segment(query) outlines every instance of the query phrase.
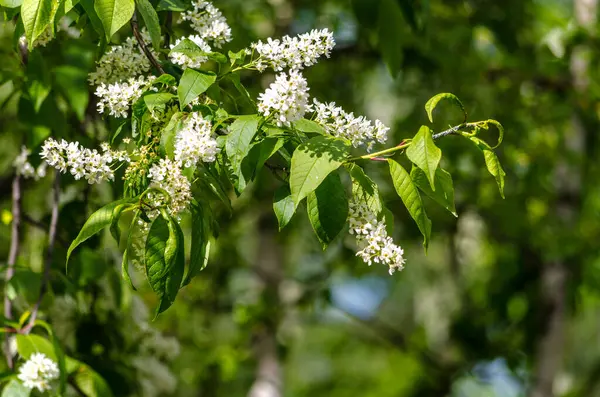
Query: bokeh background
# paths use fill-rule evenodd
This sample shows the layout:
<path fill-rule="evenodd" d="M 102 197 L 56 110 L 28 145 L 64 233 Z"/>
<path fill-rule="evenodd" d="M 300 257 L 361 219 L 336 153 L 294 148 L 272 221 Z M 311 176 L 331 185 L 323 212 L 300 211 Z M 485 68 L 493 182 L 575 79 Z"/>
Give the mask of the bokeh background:
<path fill-rule="evenodd" d="M 405 249 L 406 269 L 389 277 L 386 267 L 368 267 L 356 257 L 352 238 L 344 233 L 323 253 L 302 208 L 280 234 L 271 206 L 276 180 L 267 170 L 234 202 L 233 216 L 215 205 L 220 226 L 207 269 L 180 293 L 174 306 L 154 321 L 150 321 L 155 299 L 138 274 L 136 293 L 119 280 L 120 250 L 108 235 L 88 241 L 64 275 L 64 252 L 88 214 L 120 193 L 114 186 L 90 187 L 67 178 L 63 181 L 58 244 L 52 271 L 52 291 L 43 303 L 43 317 L 52 324 L 69 354 L 87 363 L 104 376 L 116 396 L 387 397 L 451 396 L 455 397 L 600 396 L 600 44 L 597 0 L 216 0 L 234 30 L 233 50 L 258 39 L 327 27 L 334 31 L 337 44 L 330 58 L 305 71 L 312 95 L 392 126 L 390 145 L 415 134 L 421 124 L 428 124 L 423 104 L 438 92 L 453 92 L 464 102 L 471 120 L 495 118 L 505 126 L 506 137 L 498 152 L 507 174 L 504 201 L 484 166 L 482 155 L 464 140 L 451 136 L 438 142 L 444 153 L 443 167 L 454 175 L 458 219 L 427 201 L 434 232 L 428 255 L 424 255 L 419 232 L 394 192 L 385 166 L 366 163 L 367 171 L 379 183 L 395 219 L 394 239 Z M 0 173 L 0 258 L 7 257 L 10 238 L 11 163 L 23 142 L 34 148 L 51 129 L 54 135 L 74 137 L 93 147 L 107 136 L 107 124 L 96 114 L 86 77 L 93 68 L 96 48 L 90 37 L 52 42 L 41 52 L 48 67 L 42 71 L 54 82 L 52 98 L 42 104 L 39 116 L 31 116 L 11 87 L 20 64 L 14 50 L 11 22 L 2 22 L 0 34 Z M 39 280 L 49 219 L 50 179 L 24 183 L 25 234 L 17 275 L 5 293 L 21 293 L 20 308 L 28 308 L 38 295 L 31 283 Z M 461 122 L 458 112 L 441 104 L 436 111 L 435 132 Z M 269 84 L 273 76 L 248 73 L 242 79 L 255 97 Z M 493 143 L 497 133 L 491 130 L 486 139 Z"/>

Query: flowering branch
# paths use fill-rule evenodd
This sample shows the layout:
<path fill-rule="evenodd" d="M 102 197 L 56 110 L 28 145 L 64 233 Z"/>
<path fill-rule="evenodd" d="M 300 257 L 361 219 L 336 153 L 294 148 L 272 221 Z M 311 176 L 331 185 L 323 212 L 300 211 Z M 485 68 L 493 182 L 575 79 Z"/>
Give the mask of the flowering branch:
<path fill-rule="evenodd" d="M 137 21 L 137 16 L 135 11 L 131 20 L 131 25 L 133 33 L 140 47 L 150 62 L 159 73 L 160 75 L 165 74 L 164 70 L 158 61 L 153 55 L 147 47 L 140 33 Z"/>

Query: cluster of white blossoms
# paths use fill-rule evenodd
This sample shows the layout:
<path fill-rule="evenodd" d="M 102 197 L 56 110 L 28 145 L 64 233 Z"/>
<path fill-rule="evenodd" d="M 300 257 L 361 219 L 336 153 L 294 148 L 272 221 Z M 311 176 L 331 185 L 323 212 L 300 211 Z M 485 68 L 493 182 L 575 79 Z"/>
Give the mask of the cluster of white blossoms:
<path fill-rule="evenodd" d="M 251 44 L 251 49 L 259 54 L 259 58 L 255 61 L 256 69 L 262 72 L 270 67 L 276 71 L 280 71 L 285 68 L 296 69 L 302 69 L 314 65 L 321 56 L 329 57 L 332 50 L 335 44 L 332 33 L 326 29 L 321 30 L 313 30 L 307 33 L 301 34 L 295 37 L 285 36 L 280 40 L 269 38 L 266 43 L 260 41 Z"/>
<path fill-rule="evenodd" d="M 171 51 L 169 55 L 170 58 L 173 63 L 182 66 L 183 69 L 188 68 L 199 68 L 202 64 L 208 60 L 207 56 L 200 54 L 191 57 L 183 53 L 175 51 Z M 186 38 L 193 42 L 203 51 L 207 53 L 211 52 L 211 48 L 200 36 L 196 35 L 192 35 Z M 176 40 L 175 44 L 170 46 L 171 49 L 175 48 L 184 38 Z"/>
<path fill-rule="evenodd" d="M 14 166 L 17 174 L 20 175 L 26 179 L 32 178 L 38 180 L 46 176 L 47 163 L 43 162 L 36 168 L 33 167 L 31 163 L 28 162 L 28 158 L 31 153 L 31 151 L 24 146 L 22 146 L 21 152 L 15 159 L 13 162 L 13 166 Z"/>
<path fill-rule="evenodd" d="M 376 214 L 372 212 L 364 202 L 354 197 L 353 197 L 349 204 L 349 216 L 348 221 L 351 234 L 355 234 L 358 245 L 361 249 L 356 255 L 360 257 L 366 263 L 370 266 L 373 262 L 383 264 L 389 266 L 389 273 L 392 274 L 397 270 L 402 270 L 405 262 L 403 249 L 394 243 L 392 238 L 387 234 L 385 222 L 378 220 Z"/>
<path fill-rule="evenodd" d="M 89 184 L 99 183 L 110 180 L 114 180 L 114 173 L 111 167 L 111 163 L 119 161 L 130 161 L 125 151 L 115 151 L 111 150 L 107 143 L 102 144 L 102 154 L 95 149 L 89 149 L 82 146 L 77 142 L 57 141 L 52 138 L 48 138 L 43 144 L 40 156 L 51 166 L 63 173 L 70 172 L 76 180 L 83 178 L 87 180 Z"/>
<path fill-rule="evenodd" d="M 278 126 L 290 126 L 292 122 L 301 119 L 307 111 L 311 110 L 308 91 L 309 91 L 306 80 L 299 71 L 291 70 L 289 76 L 285 72 L 276 76 L 276 79 L 264 93 L 260 94 L 259 98 L 258 111 L 265 116 L 272 117 Z"/>
<path fill-rule="evenodd" d="M 174 146 L 174 158 L 177 164 L 181 167 L 191 167 L 195 165 L 199 162 L 214 162 L 220 150 L 217 146 L 217 141 L 213 138 L 212 125 L 209 121 L 204 119 L 200 113 L 196 112 L 190 114 L 187 119 L 183 122 L 183 126 L 176 134 Z"/>
<path fill-rule="evenodd" d="M 29 389 L 37 388 L 41 393 L 51 389 L 51 385 L 50 382 L 59 378 L 60 374 L 57 364 L 42 353 L 33 353 L 30 357 L 19 369 L 18 379 L 21 380 L 24 386 Z"/>
<path fill-rule="evenodd" d="M 111 47 L 109 51 L 104 54 L 96 64 L 97 66 L 95 71 L 89 74 L 88 80 L 92 85 L 105 84 L 110 84 L 137 77 L 149 71 L 151 67 L 150 62 L 140 48 L 135 38 L 129 37 L 120 45 Z M 150 36 L 146 30 L 142 29 L 140 33 L 145 42 L 150 42 Z M 149 49 L 156 58 L 157 56 L 150 47 Z"/>
<path fill-rule="evenodd" d="M 374 124 L 363 116 L 355 117 L 353 113 L 347 113 L 333 102 L 325 104 L 314 99 L 315 121 L 322 125 L 328 133 L 334 136 L 350 140 L 354 147 L 366 145 L 368 151 L 370 151 L 375 143 L 384 143 L 387 139 L 387 132 L 390 130 L 380 120 L 376 120 Z"/>
<path fill-rule="evenodd" d="M 155 77 L 151 76 L 148 77 L 140 76 L 137 78 L 131 78 L 124 82 L 120 82 L 107 85 L 104 82 L 97 87 L 95 94 L 99 99 L 97 106 L 97 112 L 104 113 L 107 109 L 110 116 L 126 118 L 131 105 L 140 98 L 142 94 L 151 84 Z"/>
<path fill-rule="evenodd" d="M 219 48 L 224 44 L 231 41 L 231 29 L 221 11 L 212 5 L 212 3 L 202 0 L 196 0 L 192 2 L 193 8 L 182 13 L 182 20 L 190 22 L 192 28 L 199 34 L 201 38 L 212 43 L 215 46 Z"/>
<path fill-rule="evenodd" d="M 168 201 L 167 208 L 170 214 L 174 216 L 185 210 L 188 206 L 192 198 L 191 191 L 191 185 L 188 179 L 182 173 L 180 168 L 176 163 L 169 159 L 162 159 L 157 163 L 153 164 L 150 169 L 148 177 L 152 182 L 151 186 L 156 186 L 166 191 L 170 197 L 170 201 Z M 165 204 L 165 197 L 161 194 L 152 194 L 147 196 L 151 201 L 153 206 L 158 207 Z"/>

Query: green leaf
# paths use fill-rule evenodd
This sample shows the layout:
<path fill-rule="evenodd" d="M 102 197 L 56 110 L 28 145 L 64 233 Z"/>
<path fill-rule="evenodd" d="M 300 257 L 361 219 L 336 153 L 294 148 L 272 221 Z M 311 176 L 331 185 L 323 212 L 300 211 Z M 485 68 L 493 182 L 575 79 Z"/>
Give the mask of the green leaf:
<path fill-rule="evenodd" d="M 186 68 L 182 76 L 177 90 L 180 102 L 180 106 L 181 110 L 200 95 L 206 91 L 216 80 L 216 74 L 209 72 L 201 72 L 190 68 Z"/>
<path fill-rule="evenodd" d="M 0 0 L 0 6 L 6 7 L 9 8 L 15 8 L 21 6 L 21 5 L 23 2 L 23 0 Z"/>
<path fill-rule="evenodd" d="M 125 203 L 132 203 L 137 199 L 122 199 L 110 203 L 99 209 L 90 216 L 80 231 L 77 237 L 71 244 L 67 252 L 66 262 L 68 263 L 71 254 L 76 247 L 111 224 L 114 210 L 118 205 Z"/>
<path fill-rule="evenodd" d="M 425 109 L 428 115 L 429 120 L 433 123 L 433 112 L 437 105 L 441 100 L 449 100 L 460 108 L 463 113 L 464 117 L 463 122 L 466 122 L 467 118 L 467 114 L 463 104 L 454 94 L 448 93 L 440 93 L 429 99 L 425 105 Z"/>
<path fill-rule="evenodd" d="M 289 187 L 287 185 L 283 185 L 276 190 L 274 194 L 273 208 L 278 221 L 279 228 L 280 232 L 289 222 L 293 216 L 295 212 L 295 208 L 294 202 L 291 195 Z"/>
<path fill-rule="evenodd" d="M 98 34 L 103 41 L 105 36 L 103 24 L 94 8 L 94 0 L 80 0 L 80 3 L 89 19 L 94 29 Z"/>
<path fill-rule="evenodd" d="M 135 11 L 135 5 L 134 0 L 95 0 L 94 4 L 94 8 L 103 25 L 107 40 L 110 41 L 111 37 L 122 27 L 130 21 Z"/>
<path fill-rule="evenodd" d="M 110 226 L 110 230 L 111 234 L 117 243 L 118 245 L 120 242 L 121 233 L 119 226 L 119 219 L 123 212 L 133 209 L 135 205 L 128 203 L 123 203 L 116 206 L 113 210 L 112 214 L 112 218 Z"/>
<path fill-rule="evenodd" d="M 64 65 L 53 68 L 53 72 L 55 77 L 55 81 L 61 92 L 67 100 L 78 120 L 83 121 L 85 117 L 85 112 L 87 108 L 89 100 L 89 92 L 87 83 L 87 73 L 82 69 L 68 65 Z"/>
<path fill-rule="evenodd" d="M 170 121 L 161 133 L 160 144 L 160 148 L 163 153 L 167 155 L 170 159 L 174 159 L 174 146 L 175 138 L 177 133 L 182 127 L 182 121 L 186 114 L 178 112 L 175 112 L 171 117 Z"/>
<path fill-rule="evenodd" d="M 149 34 L 151 38 L 152 45 L 156 51 L 160 50 L 161 36 L 161 31 L 160 24 L 158 16 L 151 3 L 147 0 L 135 0 L 138 9 L 143 19 Z"/>
<path fill-rule="evenodd" d="M 38 335 L 32 334 L 27 335 L 23 334 L 16 334 L 17 350 L 20 356 L 27 360 L 33 353 L 42 353 L 52 360 L 58 363 L 58 357 L 52 342 L 49 340 Z"/>
<path fill-rule="evenodd" d="M 320 134 L 325 135 L 326 133 L 325 129 L 318 123 L 314 121 L 303 118 L 292 123 L 294 128 L 300 132 L 309 133 L 311 132 Z"/>
<path fill-rule="evenodd" d="M 200 175 L 199 181 L 207 186 L 213 193 L 216 197 L 224 203 L 228 210 L 231 215 L 233 210 L 231 205 L 231 201 L 227 193 L 225 188 L 221 182 L 218 175 L 205 164 L 203 167 L 198 167 L 198 172 Z"/>
<path fill-rule="evenodd" d="M 416 135 L 415 135 L 406 151 L 407 157 L 418 167 L 425 172 L 428 179 L 433 190 L 435 190 L 435 186 L 434 182 L 435 174 L 442 156 L 442 152 L 434 143 L 430 129 L 426 126 L 422 126 Z"/>
<path fill-rule="evenodd" d="M 349 146 L 345 141 L 325 136 L 317 136 L 303 143 L 294 151 L 291 162 L 290 181 L 291 194 L 296 207 L 308 194 L 316 189 L 323 181 L 328 174 L 340 167 L 347 158 L 349 154 Z"/>
<path fill-rule="evenodd" d="M 172 11 L 181 12 L 186 10 L 187 6 L 183 1 L 179 0 L 160 0 L 157 6 L 157 11 Z"/>
<path fill-rule="evenodd" d="M 210 218 L 211 216 L 210 209 L 207 204 L 194 203 L 191 205 L 192 227 L 191 247 L 190 256 L 190 261 L 187 274 L 181 286 L 188 285 L 192 278 L 199 274 L 207 265 L 210 249 Z"/>
<path fill-rule="evenodd" d="M 236 176 L 239 176 L 241 171 L 242 161 L 248 154 L 252 140 L 256 134 L 261 117 L 257 115 L 246 115 L 238 117 L 229 128 L 229 133 L 226 141 L 225 150 L 228 158 L 232 165 L 233 171 Z"/>
<path fill-rule="evenodd" d="M 173 86 L 175 86 L 177 82 L 174 76 L 165 73 L 153 80 L 152 85 L 162 84 L 163 85 L 168 87 Z"/>
<path fill-rule="evenodd" d="M 480 139 L 476 137 L 470 137 L 469 139 L 483 152 L 486 165 L 489 172 L 496 180 L 499 190 L 500 194 L 503 199 L 505 198 L 504 194 L 505 176 L 506 174 L 502 167 L 498 158 L 492 149 L 487 143 Z"/>
<path fill-rule="evenodd" d="M 417 189 L 406 170 L 398 163 L 392 159 L 388 159 L 393 184 L 397 193 L 401 199 L 420 230 L 424 237 L 424 246 L 426 250 L 429 243 L 431 232 L 431 222 L 427 216 L 420 196 Z"/>
<path fill-rule="evenodd" d="M 166 253 L 170 233 L 169 226 L 169 222 L 162 217 L 158 217 L 152 224 L 146 242 L 145 256 L 146 266 L 146 274 L 151 287 L 158 296 L 159 300 L 159 304 L 156 310 L 155 317 L 170 307 L 174 301 L 180 287 L 183 276 L 185 264 L 184 258 L 183 237 L 181 230 L 177 224 L 176 231 L 179 235 L 175 238 L 181 243 L 177 248 L 171 270 L 167 274 L 165 271 L 168 265 L 167 260 L 172 259 L 166 257 Z"/>
<path fill-rule="evenodd" d="M 382 200 L 381 200 L 377 184 L 369 178 L 361 167 L 353 163 L 348 163 L 346 167 L 350 174 L 352 179 L 352 195 L 360 198 L 360 201 L 364 202 L 372 212 L 378 215 L 382 212 L 383 208 Z"/>
<path fill-rule="evenodd" d="M 454 190 L 451 174 L 441 168 L 437 168 L 435 176 L 435 181 L 436 191 L 432 190 L 427 177 L 423 171 L 417 167 L 413 167 L 410 176 L 416 186 L 423 192 L 432 199 L 457 217 L 454 201 Z"/>
<path fill-rule="evenodd" d="M 344 227 L 346 223 L 348 214 L 348 201 L 343 184 L 338 173 L 334 172 L 329 174 L 316 190 L 310 193 L 307 198 L 307 210 L 310 222 L 318 238 L 322 244 L 324 249 L 339 233 Z"/>
<path fill-rule="evenodd" d="M 21 382 L 15 379 L 11 379 L 2 391 L 1 397 L 29 397 L 32 390 L 24 386 Z"/>
<path fill-rule="evenodd" d="M 59 0 L 23 0 L 21 8 L 21 16 L 25 30 L 28 43 L 30 48 L 32 48 L 32 43 L 44 32 L 48 25 L 52 23 L 59 4 Z"/>
<path fill-rule="evenodd" d="M 492 119 L 488 119 L 490 120 L 486 120 L 484 124 L 484 128 L 487 129 L 489 128 L 489 124 L 493 125 L 498 129 L 499 133 L 498 141 L 497 142 L 495 146 L 491 147 L 491 149 L 495 149 L 495 148 L 499 147 L 503 140 L 504 134 L 504 129 L 500 122 L 497 121 Z"/>
<path fill-rule="evenodd" d="M 86 397 L 113 397 L 113 394 L 107 383 L 99 374 L 83 363 L 79 363 L 81 364 L 74 373 L 72 377 L 74 384 L 84 393 Z"/>
<path fill-rule="evenodd" d="M 129 251 L 132 245 L 132 242 L 134 237 L 134 233 L 137 222 L 140 217 L 140 212 L 139 210 L 135 212 L 128 231 L 128 235 L 126 247 L 123 255 L 121 267 L 122 275 L 123 279 L 128 283 L 133 290 L 136 290 L 129 273 Z"/>
<path fill-rule="evenodd" d="M 144 96 L 143 99 L 148 109 L 151 111 L 158 107 L 163 107 L 176 96 L 169 93 L 156 93 L 154 94 L 149 94 Z"/>

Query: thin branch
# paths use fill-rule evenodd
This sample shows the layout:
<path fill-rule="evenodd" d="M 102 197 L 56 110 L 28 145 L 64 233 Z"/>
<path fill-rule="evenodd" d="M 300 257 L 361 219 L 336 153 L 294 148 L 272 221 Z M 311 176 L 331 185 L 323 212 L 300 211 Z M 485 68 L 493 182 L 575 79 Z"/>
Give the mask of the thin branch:
<path fill-rule="evenodd" d="M 150 62 L 154 67 L 161 75 L 166 73 L 165 72 L 161 65 L 148 48 L 143 39 L 141 35 L 137 21 L 137 16 L 135 12 L 134 13 L 130 23 L 135 37 L 140 47 Z"/>
<path fill-rule="evenodd" d="M 39 309 L 44 296 L 48 289 L 48 285 L 50 280 L 50 273 L 56 239 L 59 213 L 60 187 L 60 173 L 56 172 L 53 186 L 51 219 L 48 234 L 48 247 L 47 247 L 41 286 L 38 299 L 34 306 L 27 326 L 23 327 L 21 332 L 25 334 L 29 333 L 36 320 Z"/>
<path fill-rule="evenodd" d="M 172 29 L 172 24 L 173 18 L 172 11 L 168 11 L 166 14 L 165 23 L 165 38 L 163 48 L 169 49 L 170 45 Z"/>
<path fill-rule="evenodd" d="M 14 275 L 14 268 L 18 256 L 20 245 L 21 208 L 21 177 L 17 172 L 13 178 L 12 189 L 12 216 L 11 239 L 9 255 L 7 262 L 6 279 L 7 284 Z M 8 319 L 12 319 L 12 302 L 6 293 L 4 299 L 4 317 Z M 5 338 L 4 351 L 9 368 L 13 368 L 12 356 L 9 351 L 8 338 Z"/>

